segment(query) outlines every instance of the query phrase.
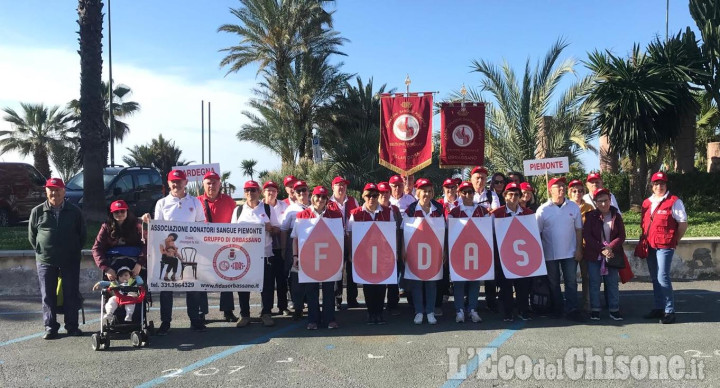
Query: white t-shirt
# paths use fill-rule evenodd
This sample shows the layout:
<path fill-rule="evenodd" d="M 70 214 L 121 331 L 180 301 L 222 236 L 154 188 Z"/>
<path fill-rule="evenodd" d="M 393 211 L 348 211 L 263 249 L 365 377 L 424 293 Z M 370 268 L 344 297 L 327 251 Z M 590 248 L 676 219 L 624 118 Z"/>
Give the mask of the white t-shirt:
<path fill-rule="evenodd" d="M 161 199 L 156 202 L 154 220 L 188 222 L 205 222 L 206 220 L 203 207 L 201 203 L 196 197 L 186 194 L 184 198 L 180 198 L 169 195 Z"/>
<path fill-rule="evenodd" d="M 673 203 L 672 210 L 672 215 L 674 219 L 678 222 L 687 222 L 688 218 L 683 202 L 679 198 Z M 649 197 L 651 204 L 650 212 L 653 213 L 659 204 L 663 199 L 667 198 L 670 193 L 668 190 L 663 197 L 656 197 L 653 195 Z"/>
<path fill-rule="evenodd" d="M 549 200 L 540 206 L 535 214 L 541 238 L 546 261 L 574 258 L 578 242 L 576 237 L 576 230 L 582 229 L 582 218 L 579 206 L 575 203 L 566 198 L 561 206 L 559 206 Z"/>
<path fill-rule="evenodd" d="M 499 198 L 496 192 L 492 190 L 484 190 L 481 192 L 476 192 L 473 198 L 474 202 L 484 207 L 488 210 L 493 210 L 501 207 Z M 491 194 L 491 200 L 489 203 L 487 200 L 487 194 L 489 191 Z"/>
<path fill-rule="evenodd" d="M 294 202 L 289 206 L 288 206 L 283 215 L 280 228 L 282 232 L 286 232 L 293 228 L 297 214 L 307 208 L 307 206 L 302 204 L 298 202 Z"/>
<path fill-rule="evenodd" d="M 269 222 L 273 226 L 280 227 L 280 224 L 272 206 L 270 206 L 270 217 L 268 217 L 265 211 L 265 207 L 263 202 L 260 202 L 253 210 L 247 203 L 243 205 L 241 214 L 238 216 L 237 207 L 233 214 L 231 222 L 232 223 L 246 222 L 264 225 Z M 265 236 L 265 254 L 267 258 L 273 256 L 272 247 L 272 237 L 269 230 L 266 229 Z"/>
<path fill-rule="evenodd" d="M 416 201 L 416 198 L 411 195 L 407 194 L 403 194 L 403 196 L 398 199 L 397 199 L 392 196 L 391 195 L 389 199 L 391 204 L 398 207 L 400 211 L 404 213 L 409 205 Z"/>

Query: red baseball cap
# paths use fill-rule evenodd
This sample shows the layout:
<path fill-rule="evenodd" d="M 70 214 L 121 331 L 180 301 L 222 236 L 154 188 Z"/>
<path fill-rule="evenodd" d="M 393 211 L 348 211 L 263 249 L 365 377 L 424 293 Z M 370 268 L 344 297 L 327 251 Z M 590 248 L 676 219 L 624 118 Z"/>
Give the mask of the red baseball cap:
<path fill-rule="evenodd" d="M 567 182 L 565 177 L 557 177 L 549 180 L 548 187 L 549 190 L 553 185 L 561 183 L 566 184 Z"/>
<path fill-rule="evenodd" d="M 317 195 L 318 196 L 328 196 L 328 191 L 325 187 L 321 186 L 315 186 L 312 193 L 313 196 Z"/>
<path fill-rule="evenodd" d="M 371 183 L 366 183 L 366 184 L 363 189 L 363 191 L 379 191 L 378 187 L 375 183 L 369 182 Z"/>
<path fill-rule="evenodd" d="M 168 181 L 185 180 L 187 179 L 185 172 L 181 170 L 173 170 L 168 173 Z"/>
<path fill-rule="evenodd" d="M 250 181 L 246 181 L 244 185 L 244 189 L 260 189 L 259 183 L 253 180 L 248 180 Z"/>
<path fill-rule="evenodd" d="M 514 182 L 509 182 L 505 187 L 503 193 L 507 192 L 508 191 L 516 191 L 520 192 L 521 190 L 521 186 L 518 184 Z"/>
<path fill-rule="evenodd" d="M 533 191 L 534 193 L 534 188 L 527 182 L 522 182 L 520 185 L 521 190 L 524 191 Z"/>
<path fill-rule="evenodd" d="M 599 195 L 606 194 L 609 196 L 610 196 L 610 192 L 609 190 L 605 188 L 601 188 L 594 191 L 593 196 L 593 198 L 597 198 Z"/>
<path fill-rule="evenodd" d="M 263 184 L 263 190 L 267 189 L 269 187 L 277 189 L 275 190 L 279 189 L 278 184 L 273 181 L 268 181 Z"/>
<path fill-rule="evenodd" d="M 206 172 L 203 178 L 203 180 L 208 179 L 214 179 L 219 180 L 221 179 L 219 175 L 215 172 L 213 171 L 209 171 L 207 172 Z"/>
<path fill-rule="evenodd" d="M 45 187 L 52 188 L 65 188 L 65 185 L 62 179 L 58 178 L 51 178 L 46 181 Z"/>
<path fill-rule="evenodd" d="M 111 203 L 110 208 L 111 213 L 113 213 L 117 211 L 128 210 L 128 206 L 126 202 L 122 200 L 118 200 Z"/>
<path fill-rule="evenodd" d="M 568 183 L 568 187 L 571 187 L 577 185 L 582 186 L 583 184 L 580 180 L 574 179 L 576 180 L 573 180 Z"/>
<path fill-rule="evenodd" d="M 285 177 L 283 181 L 283 185 L 286 187 L 294 185 L 295 182 L 299 180 L 294 176 L 293 175 L 289 175 Z"/>
<path fill-rule="evenodd" d="M 587 177 L 586 182 L 590 182 L 596 180 L 602 179 L 600 174 L 596 172 L 590 172 Z"/>
<path fill-rule="evenodd" d="M 461 178 L 456 178 L 458 177 L 454 178 L 453 177 L 453 181 L 454 181 L 456 185 L 460 185 L 463 182 Z"/>
<path fill-rule="evenodd" d="M 472 190 L 474 193 L 474 187 L 472 184 L 472 183 L 465 181 L 466 182 L 461 182 L 458 187 L 458 191 Z"/>
<path fill-rule="evenodd" d="M 389 182 L 379 182 L 377 185 L 377 190 L 382 193 L 383 192 L 390 192 Z"/>
<path fill-rule="evenodd" d="M 458 184 L 455 178 L 448 178 L 446 179 L 445 179 L 442 185 L 444 187 L 457 186 Z"/>
<path fill-rule="evenodd" d="M 333 179 L 332 184 L 333 185 L 340 184 L 349 185 L 349 181 L 340 176 L 337 176 Z"/>
<path fill-rule="evenodd" d="M 484 174 L 485 176 L 489 175 L 488 171 L 485 167 L 481 166 L 477 166 L 473 168 L 470 175 L 472 176 L 473 174 L 478 173 Z"/>
<path fill-rule="evenodd" d="M 667 174 L 661 171 L 658 171 L 652 175 L 651 182 L 660 181 L 668 182 Z"/>
<path fill-rule="evenodd" d="M 425 186 L 432 186 L 432 184 L 430 180 L 426 178 L 418 178 L 413 186 L 417 189 L 419 189 Z"/>
<path fill-rule="evenodd" d="M 296 180 L 293 185 L 293 190 L 297 190 L 304 187 L 305 188 L 307 188 L 307 184 L 305 181 L 301 180 Z"/>
<path fill-rule="evenodd" d="M 389 178 L 389 184 L 392 185 L 396 185 L 404 182 L 401 176 L 399 175 L 394 175 Z"/>

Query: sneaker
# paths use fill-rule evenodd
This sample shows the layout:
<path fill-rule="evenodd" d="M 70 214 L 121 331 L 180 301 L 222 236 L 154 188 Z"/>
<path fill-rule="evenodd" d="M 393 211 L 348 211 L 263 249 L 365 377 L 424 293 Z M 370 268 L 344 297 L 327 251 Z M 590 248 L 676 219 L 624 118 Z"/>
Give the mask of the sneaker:
<path fill-rule="evenodd" d="M 417 325 L 418 325 L 422 324 L 423 320 L 423 314 L 421 313 L 419 313 L 415 315 L 413 322 Z"/>
<path fill-rule="evenodd" d="M 103 317 L 104 320 L 108 322 L 111 322 L 113 317 L 113 313 L 106 313 Z"/>
<path fill-rule="evenodd" d="M 160 326 L 156 332 L 156 335 L 161 336 L 167 335 L 167 334 L 170 329 L 170 322 L 162 322 Z"/>
<path fill-rule="evenodd" d="M 49 340 L 56 339 L 58 336 L 58 332 L 54 330 L 46 330 L 42 337 L 45 340 Z"/>
<path fill-rule="evenodd" d="M 384 318 L 382 314 L 376 316 L 376 324 L 379 325 L 383 325 L 387 324 L 387 322 Z"/>
<path fill-rule="evenodd" d="M 675 323 L 676 320 L 675 315 L 674 313 L 665 313 L 663 317 L 660 321 L 663 324 L 671 324 Z"/>
<path fill-rule="evenodd" d="M 339 328 L 338 322 L 332 321 L 328 324 L 328 329 L 335 329 Z"/>
<path fill-rule="evenodd" d="M 281 310 L 282 316 L 286 316 L 287 317 L 292 316 L 293 313 L 288 309 L 286 308 Z"/>
<path fill-rule="evenodd" d="M 642 317 L 645 319 L 659 319 L 664 317 L 664 311 L 661 309 L 653 309 L 647 314 Z"/>
<path fill-rule="evenodd" d="M 465 316 L 463 310 L 459 310 L 456 314 L 456 318 L 455 319 L 456 323 L 463 323 L 465 320 Z"/>
<path fill-rule="evenodd" d="M 250 319 L 249 317 L 241 317 L 236 323 L 236 327 L 241 328 L 241 327 L 245 327 L 249 325 L 251 320 Z"/>
<path fill-rule="evenodd" d="M 238 317 L 234 315 L 235 314 L 231 311 L 225 311 L 224 314 L 224 320 L 227 322 L 236 322 L 238 319 Z"/>
<path fill-rule="evenodd" d="M 81 329 L 77 328 L 69 330 L 67 332 L 68 337 L 69 336 L 78 336 L 76 337 L 83 336 L 83 334 L 84 334 Z"/>
<path fill-rule="evenodd" d="M 590 319 L 595 321 L 599 321 L 600 319 L 600 312 L 598 311 L 591 311 L 590 315 Z"/>
<path fill-rule="evenodd" d="M 127 316 L 127 314 L 124 320 L 127 323 L 131 323 L 132 321 L 132 316 Z"/>
<path fill-rule="evenodd" d="M 528 321 L 532 320 L 532 317 L 529 312 L 519 312 L 518 315 L 519 318 L 524 321 Z"/>
<path fill-rule="evenodd" d="M 199 320 L 196 321 L 191 323 L 191 328 L 190 326 L 191 331 L 198 332 L 205 332 L 206 330 L 206 326 Z"/>
<path fill-rule="evenodd" d="M 470 312 L 470 316 L 473 323 L 477 323 L 482 322 L 482 318 L 479 315 L 475 310 L 471 310 Z"/>
<path fill-rule="evenodd" d="M 624 319 L 620 311 L 611 312 L 609 313 L 609 317 L 614 320 L 617 321 L 621 321 Z"/>
<path fill-rule="evenodd" d="M 428 323 L 432 325 L 437 324 L 437 320 L 434 313 L 431 313 L 427 314 L 427 319 Z"/>
<path fill-rule="evenodd" d="M 438 307 L 435 307 L 434 311 L 434 315 L 438 317 L 443 316 L 443 312 L 442 308 Z"/>
<path fill-rule="evenodd" d="M 316 330 L 318 329 L 318 325 L 315 323 L 308 323 L 306 327 L 307 330 Z"/>
<path fill-rule="evenodd" d="M 513 322 L 514 320 L 514 318 L 511 314 L 510 316 L 506 316 L 503 318 L 503 322 Z"/>
<path fill-rule="evenodd" d="M 274 326 L 276 324 L 275 323 L 270 314 L 262 314 L 261 317 L 261 319 L 263 326 L 268 327 Z"/>

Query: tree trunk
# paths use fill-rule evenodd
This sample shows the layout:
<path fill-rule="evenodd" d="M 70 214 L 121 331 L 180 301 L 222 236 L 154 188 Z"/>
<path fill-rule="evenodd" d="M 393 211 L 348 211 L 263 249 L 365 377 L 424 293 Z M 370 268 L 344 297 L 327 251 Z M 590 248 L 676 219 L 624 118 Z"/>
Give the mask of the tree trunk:
<path fill-rule="evenodd" d="M 83 153 L 84 187 L 83 208 L 87 220 L 101 221 L 105 219 L 106 215 L 103 180 L 102 176 L 103 168 L 106 164 L 108 147 L 107 128 L 103 120 L 104 105 L 102 94 L 102 40 L 103 16 L 102 12 L 103 4 L 101 0 L 78 0 L 78 16 L 81 69 L 80 112 L 80 142 Z"/>
<path fill-rule="evenodd" d="M 41 174 L 47 178 L 51 178 L 52 174 L 49 164 L 48 155 L 47 151 L 44 147 L 40 146 L 35 148 L 33 152 L 34 166 Z"/>
<path fill-rule="evenodd" d="M 712 142 L 707 144 L 707 172 L 720 172 L 720 142 Z"/>
<path fill-rule="evenodd" d="M 680 120 L 680 129 L 674 143 L 675 149 L 675 168 L 676 172 L 685 173 L 694 171 L 695 148 L 696 132 L 696 120 L 694 115 L 683 114 Z"/>
<path fill-rule="evenodd" d="M 618 153 L 611 152 L 610 148 L 609 140 L 607 136 L 599 136 L 600 160 L 600 172 L 608 172 L 616 175 L 619 171 L 619 157 Z"/>
<path fill-rule="evenodd" d="M 645 152 L 643 152 L 630 157 L 631 164 L 630 181 L 630 206 L 631 210 L 639 212 L 647 190 L 647 156 Z"/>

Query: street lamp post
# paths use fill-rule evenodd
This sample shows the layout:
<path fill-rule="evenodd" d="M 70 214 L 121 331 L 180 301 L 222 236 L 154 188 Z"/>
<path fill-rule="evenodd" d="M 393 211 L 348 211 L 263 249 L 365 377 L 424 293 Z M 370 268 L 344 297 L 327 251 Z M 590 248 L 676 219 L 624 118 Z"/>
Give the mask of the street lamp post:
<path fill-rule="evenodd" d="M 108 85 L 109 103 L 109 124 L 110 166 L 115 165 L 114 152 L 114 123 L 113 100 L 113 89 L 112 66 L 111 21 L 111 0 L 108 0 L 108 43 L 109 65 L 109 81 Z"/>

